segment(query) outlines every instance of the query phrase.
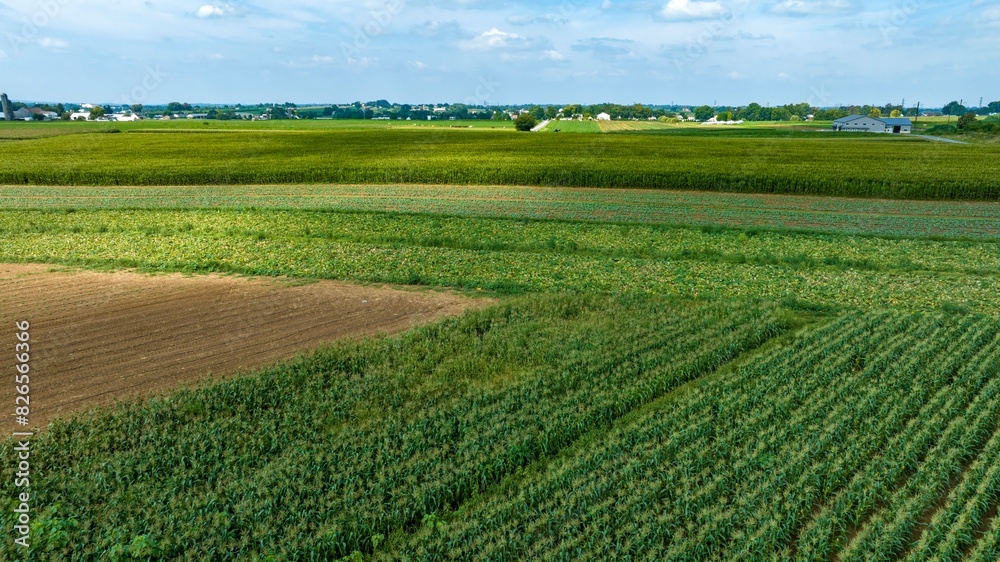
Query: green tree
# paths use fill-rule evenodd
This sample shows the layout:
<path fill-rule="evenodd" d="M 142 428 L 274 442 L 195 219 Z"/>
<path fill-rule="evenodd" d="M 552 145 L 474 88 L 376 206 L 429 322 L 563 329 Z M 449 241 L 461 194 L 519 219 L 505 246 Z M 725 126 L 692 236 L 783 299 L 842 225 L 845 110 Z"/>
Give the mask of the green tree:
<path fill-rule="evenodd" d="M 987 107 L 989 111 L 989 113 L 1000 113 L 1000 101 L 993 101 L 988 104 Z"/>
<path fill-rule="evenodd" d="M 965 106 L 962 105 L 957 101 L 950 102 L 943 108 L 942 113 L 945 115 L 963 115 L 967 112 Z"/>
<path fill-rule="evenodd" d="M 880 108 L 874 107 L 869 110 L 868 116 L 877 119 L 882 117 L 882 112 Z"/>
<path fill-rule="evenodd" d="M 144 108 L 143 104 L 134 104 L 130 106 L 130 111 L 131 109 L 132 113 L 137 115 L 142 113 L 142 112 Z"/>
<path fill-rule="evenodd" d="M 892 118 L 898 118 L 903 117 L 903 116 L 902 112 L 898 109 L 894 109 L 890 114 L 891 119 Z"/>
<path fill-rule="evenodd" d="M 970 129 L 974 127 L 977 120 L 976 114 L 973 112 L 967 112 L 959 117 L 957 124 L 959 129 Z"/>
<path fill-rule="evenodd" d="M 529 111 L 532 116 L 537 120 L 541 120 L 545 118 L 545 109 L 540 106 L 533 106 Z"/>
<path fill-rule="evenodd" d="M 748 121 L 757 121 L 761 120 L 761 114 L 762 106 L 759 104 L 754 102 L 749 104 L 744 111 L 743 118 Z"/>
<path fill-rule="evenodd" d="M 717 116 L 717 121 L 729 121 L 733 120 L 733 113 L 730 111 L 722 111 Z"/>
<path fill-rule="evenodd" d="M 515 126 L 518 131 L 529 131 L 537 125 L 537 120 L 533 114 L 529 113 L 522 113 L 515 120 Z"/>
<path fill-rule="evenodd" d="M 103 117 L 106 113 L 104 108 L 97 106 L 90 109 L 90 119 L 97 119 Z"/>
<path fill-rule="evenodd" d="M 545 109 L 545 119 L 555 119 L 558 115 L 559 111 L 557 107 L 553 106 L 547 106 Z"/>
<path fill-rule="evenodd" d="M 715 110 L 711 106 L 703 105 L 695 108 L 694 113 L 696 120 L 701 121 L 706 121 L 710 119 L 715 114 Z"/>
<path fill-rule="evenodd" d="M 780 107 L 774 108 L 771 112 L 771 120 L 776 121 L 789 121 L 791 117 L 791 113 L 787 108 Z"/>

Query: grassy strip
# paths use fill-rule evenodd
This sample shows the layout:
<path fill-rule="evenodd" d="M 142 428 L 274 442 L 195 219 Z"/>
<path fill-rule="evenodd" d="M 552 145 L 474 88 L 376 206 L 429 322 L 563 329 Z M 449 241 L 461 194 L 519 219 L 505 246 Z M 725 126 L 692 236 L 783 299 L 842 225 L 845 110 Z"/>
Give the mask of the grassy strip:
<path fill-rule="evenodd" d="M 108 209 L 131 210 L 173 209 L 208 210 L 282 209 L 402 212 L 457 216 L 501 217 L 629 224 L 651 224 L 712 226 L 770 231 L 823 232 L 886 237 L 916 237 L 936 239 L 1000 239 L 1000 205 L 995 203 L 900 201 L 820 197 L 607 189 L 510 187 L 306 185 L 165 187 L 106 187 L 0 186 L 0 209 L 40 210 L 55 209 Z"/>

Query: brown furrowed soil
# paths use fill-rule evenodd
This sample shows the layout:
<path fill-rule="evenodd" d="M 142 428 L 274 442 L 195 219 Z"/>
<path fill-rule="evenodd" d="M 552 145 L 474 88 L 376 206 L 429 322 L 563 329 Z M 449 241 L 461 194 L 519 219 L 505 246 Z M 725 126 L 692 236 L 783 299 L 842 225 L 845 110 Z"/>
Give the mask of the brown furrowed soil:
<path fill-rule="evenodd" d="M 28 320 L 30 325 L 30 426 L 44 427 L 52 418 L 130 397 L 158 394 L 183 385 L 262 366 L 339 339 L 399 331 L 490 302 L 444 293 L 410 291 L 326 281 L 295 286 L 281 280 L 215 276 L 145 275 L 129 272 L 103 273 L 54 268 L 46 265 L 0 264 L 0 349 L 7 350 L 0 394 L 5 428 L 16 428 L 14 417 L 15 388 L 14 371 L 15 322 Z"/>

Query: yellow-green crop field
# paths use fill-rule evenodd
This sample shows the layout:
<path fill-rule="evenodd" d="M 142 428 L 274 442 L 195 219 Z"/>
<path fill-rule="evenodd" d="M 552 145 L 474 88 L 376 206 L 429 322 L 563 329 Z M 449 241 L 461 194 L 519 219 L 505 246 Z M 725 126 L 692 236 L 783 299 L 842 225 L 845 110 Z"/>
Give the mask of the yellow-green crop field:
<path fill-rule="evenodd" d="M 112 135 L 62 124 L 62 134 L 5 134 L 0 193 L 0 260 L 150 272 L 223 273 L 408 285 L 495 297 L 499 303 L 397 335 L 343 342 L 228 380 L 55 420 L 32 440 L 32 548 L 0 543 L 2 560 L 611 560 L 994 561 L 1000 558 L 1000 166 L 995 148 L 798 131 L 629 131 L 600 135 L 301 124 L 239 125 L 135 125 Z M 12 528 L 17 504 L 13 478 L 0 477 L 0 526 Z M 12 474 L 18 460 L 9 439 L 0 454 L 4 474 Z"/>
<path fill-rule="evenodd" d="M 679 129 L 673 134 L 558 135 L 434 127 L 388 128 L 305 127 L 274 129 L 221 127 L 211 124 L 201 129 L 136 127 L 100 133 L 86 131 L 41 138 L 3 141 L 4 157 L 0 163 L 0 185 L 228 185 L 297 183 L 504 185 L 637 188 L 913 199 L 996 201 L 1000 196 L 1000 147 L 981 145 L 950 145 L 913 138 L 774 129 L 707 131 Z"/>

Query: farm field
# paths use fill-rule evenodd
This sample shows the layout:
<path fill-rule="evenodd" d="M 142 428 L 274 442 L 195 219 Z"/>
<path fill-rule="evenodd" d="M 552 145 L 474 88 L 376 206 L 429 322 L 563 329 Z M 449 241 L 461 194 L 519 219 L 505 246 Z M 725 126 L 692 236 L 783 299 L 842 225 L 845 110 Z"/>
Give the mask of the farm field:
<path fill-rule="evenodd" d="M 791 560 L 995 560 L 1000 544 L 994 514 L 1000 487 L 1000 329 L 997 319 L 883 313 L 848 316 L 812 329 L 762 354 L 754 361 L 650 405 L 523 478 L 511 478 L 495 492 L 447 514 L 401 543 L 400 558 L 411 560 L 528 559 Z"/>
<path fill-rule="evenodd" d="M 50 419 L 128 398 L 171 390 L 185 383 L 200 383 L 210 373 L 218 375 L 262 367 L 342 338 L 397 332 L 487 303 L 440 293 L 401 291 L 377 287 L 360 287 L 328 282 L 283 287 L 283 283 L 215 276 L 183 277 L 175 275 L 153 277 L 123 272 L 50 271 L 50 266 L 0 264 L 0 323 L 8 324 L 31 317 L 35 337 L 44 344 L 35 348 L 33 368 L 50 374 L 34 384 L 33 397 L 39 406 L 32 411 L 33 419 L 43 426 Z M 14 403 L 13 386 L 0 390 L 0 399 Z"/>
<path fill-rule="evenodd" d="M 601 131 L 597 123 L 592 121 L 566 121 L 552 120 L 549 124 L 542 132 L 554 132 L 557 128 L 560 132 L 573 133 L 599 133 Z"/>
<path fill-rule="evenodd" d="M 559 135 L 435 128 L 417 129 L 366 129 L 216 130 L 209 126 L 202 131 L 137 129 L 113 134 L 75 134 L 43 138 L 5 141 L 5 159 L 0 164 L 0 185 L 222 185 L 300 183 L 511 185 L 638 188 L 913 199 L 997 200 L 1000 194 L 1000 148 L 983 145 L 945 145 L 916 138 L 856 137 L 814 132 L 778 131 L 780 137 L 751 131 L 740 133 L 686 131 L 682 134 Z"/>
<path fill-rule="evenodd" d="M 608 134 L 524 135 L 501 131 L 337 128 L 292 124 L 283 129 L 141 131 L 1 141 L 7 156 L 0 169 L 0 245 L 1 315 L 35 310 L 39 432 L 32 441 L 33 547 L 27 552 L 0 542 L 2 560 L 810 560 L 997 560 L 1000 556 L 1000 191 L 993 148 L 761 128 L 704 132 L 690 128 Z M 153 397 L 131 395 L 85 412 L 58 405 L 51 371 L 75 372 L 73 350 L 96 324 L 143 327 L 142 311 L 183 310 L 177 342 L 219 334 L 201 348 L 262 352 L 252 366 L 219 356 L 219 368 L 185 357 L 200 376 L 141 372 L 146 359 L 126 356 L 127 340 L 92 341 L 86 353 L 118 350 L 118 358 L 92 377 L 139 377 Z M 13 525 L 15 489 L 10 478 L 0 478 L 0 527 Z M 299 326 L 329 326 L 337 343 L 316 347 Z M 17 460 L 10 442 L 0 448 L 2 471 L 11 473 Z M 264 345 L 279 333 L 287 344 L 267 360 Z M 373 301 L 383 308 L 365 328 Z M 432 322 L 399 332 L 411 320 Z"/>
<path fill-rule="evenodd" d="M 39 262 L 107 268 L 140 268 L 145 271 L 221 272 L 438 286 L 510 294 L 560 291 L 672 295 L 688 297 L 798 299 L 825 306 L 865 307 L 896 306 L 919 310 L 954 305 L 990 312 L 1000 311 L 1000 254 L 997 243 L 893 240 L 787 233 L 747 233 L 736 230 L 706 231 L 686 228 L 408 215 L 287 211 L 93 211 L 9 211 L 0 227 L 0 262 Z"/>
<path fill-rule="evenodd" d="M 598 121 L 600 132 L 605 133 L 647 131 L 670 131 L 671 125 L 666 124 L 655 121 Z"/>
<path fill-rule="evenodd" d="M 618 223 L 717 226 L 750 229 L 840 233 L 889 237 L 931 237 L 941 239 L 1000 239 L 1000 202 L 913 201 L 746 194 L 720 194 L 661 190 L 479 186 L 322 185 L 284 185 L 145 187 L 0 186 L 0 208 L 33 210 L 134 209 L 288 209 L 418 213 L 453 216 L 494 217 Z"/>

